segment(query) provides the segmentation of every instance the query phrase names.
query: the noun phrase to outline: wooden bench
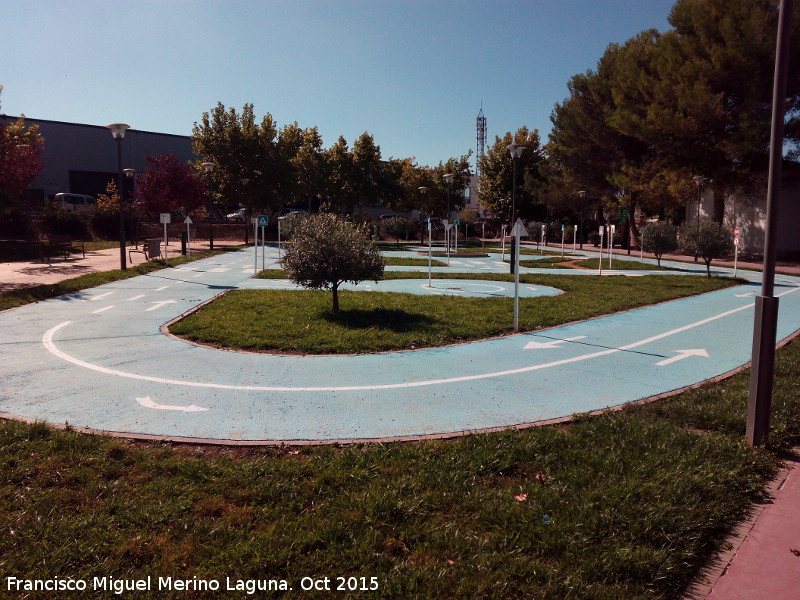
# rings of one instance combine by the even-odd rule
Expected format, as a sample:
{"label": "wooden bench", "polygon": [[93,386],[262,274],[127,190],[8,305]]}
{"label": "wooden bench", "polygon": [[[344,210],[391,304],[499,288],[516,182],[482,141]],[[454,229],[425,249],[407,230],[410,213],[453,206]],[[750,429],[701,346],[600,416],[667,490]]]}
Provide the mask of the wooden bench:
{"label": "wooden bench", "polygon": [[51,235],[39,241],[39,250],[41,263],[46,259],[49,264],[53,256],[63,255],[65,261],[71,253],[77,253],[79,250],[85,259],[85,242],[73,240],[69,236],[61,235]]}
{"label": "wooden bench", "polygon": [[129,249],[129,259],[132,265],[132,253],[143,253],[146,262],[158,258],[162,258],[161,247],[162,240],[159,238],[154,238],[145,240],[141,249],[137,247]]}

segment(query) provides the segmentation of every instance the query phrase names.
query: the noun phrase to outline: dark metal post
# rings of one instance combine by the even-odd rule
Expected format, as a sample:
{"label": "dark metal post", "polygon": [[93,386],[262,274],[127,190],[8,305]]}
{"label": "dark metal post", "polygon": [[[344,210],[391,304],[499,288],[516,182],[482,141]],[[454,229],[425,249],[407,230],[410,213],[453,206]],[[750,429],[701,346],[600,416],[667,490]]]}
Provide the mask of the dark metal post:
{"label": "dark metal post", "polygon": [[125,201],[125,191],[122,166],[121,147],[123,138],[121,136],[116,138],[118,159],[118,186],[119,200],[120,228],[119,234],[120,240],[120,270],[127,270],[126,246],[125,225],[124,219]]}
{"label": "dark metal post", "polygon": [[578,193],[581,199],[580,225],[579,232],[580,245],[580,249],[582,250],[583,242],[583,225],[584,207],[584,203],[586,192],[584,191],[579,191]]}
{"label": "dark metal post", "polygon": [[[519,158],[517,157],[513,157],[512,196],[512,208],[510,225],[510,229],[513,229],[516,221],[516,195],[517,165]],[[510,273],[515,274],[516,256],[516,246],[512,238],[510,257]]]}
{"label": "dark metal post", "polygon": [[782,0],[780,6],[777,40],[772,110],[769,175],[767,195],[767,215],[762,282],[762,295],[757,298],[754,325],[753,352],[746,433],[747,442],[752,446],[766,444],[768,437],[774,374],[775,349],[778,311],[778,298],[774,298],[774,282],[777,241],[778,208],[780,195],[783,154],[783,135],[790,40],[792,0]]}

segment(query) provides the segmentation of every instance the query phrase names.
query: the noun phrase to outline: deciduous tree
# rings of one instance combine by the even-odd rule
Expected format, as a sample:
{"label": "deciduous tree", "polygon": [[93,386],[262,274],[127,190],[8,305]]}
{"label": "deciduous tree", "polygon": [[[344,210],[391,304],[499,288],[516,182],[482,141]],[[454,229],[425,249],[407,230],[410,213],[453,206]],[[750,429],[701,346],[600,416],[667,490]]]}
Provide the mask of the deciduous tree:
{"label": "deciduous tree", "polygon": [[136,204],[141,210],[160,213],[181,209],[188,213],[200,207],[205,199],[205,186],[200,174],[187,163],[180,162],[174,154],[161,154],[157,156],[148,155],[146,159],[147,165],[143,174],[137,182]]}

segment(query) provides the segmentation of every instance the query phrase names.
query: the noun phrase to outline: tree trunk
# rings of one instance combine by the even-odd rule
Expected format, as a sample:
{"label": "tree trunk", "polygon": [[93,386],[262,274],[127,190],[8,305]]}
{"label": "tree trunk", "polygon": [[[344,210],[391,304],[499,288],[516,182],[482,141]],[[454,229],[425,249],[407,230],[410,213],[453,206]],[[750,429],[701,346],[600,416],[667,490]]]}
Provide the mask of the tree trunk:
{"label": "tree trunk", "polygon": [[713,221],[722,225],[724,217],[725,199],[724,188],[715,185],[712,189],[713,193]]}
{"label": "tree trunk", "polygon": [[332,287],[333,301],[333,310],[334,314],[339,312],[338,283],[335,283]]}

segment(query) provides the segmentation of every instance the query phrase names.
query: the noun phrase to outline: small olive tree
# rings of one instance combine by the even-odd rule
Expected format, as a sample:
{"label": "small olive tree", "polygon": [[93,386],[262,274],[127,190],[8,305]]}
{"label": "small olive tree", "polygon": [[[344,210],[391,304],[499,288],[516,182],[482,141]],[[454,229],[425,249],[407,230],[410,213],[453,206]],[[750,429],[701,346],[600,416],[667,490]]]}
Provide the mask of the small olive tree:
{"label": "small olive tree", "polygon": [[641,236],[642,249],[655,255],[660,267],[660,260],[665,253],[672,252],[678,249],[678,233],[677,228],[670,223],[663,221],[658,221],[647,225],[643,228]]}
{"label": "small olive tree", "polygon": [[707,268],[708,277],[711,278],[710,265],[712,260],[729,254],[734,251],[733,237],[732,233],[724,228],[719,223],[708,221],[702,221],[686,225],[679,230],[679,249],[686,254],[695,254],[703,258]]}
{"label": "small olive tree", "polygon": [[384,264],[374,239],[372,239],[366,226],[351,224],[332,214],[308,215],[294,224],[291,240],[287,242],[281,263],[291,280],[301,286],[313,289],[331,289],[333,294],[333,313],[339,312],[338,287],[344,282],[359,283],[366,280],[377,281],[383,277]]}
{"label": "small olive tree", "polygon": [[405,236],[407,240],[410,224],[408,220],[399,216],[384,219],[380,222],[380,226],[383,233],[388,237],[394,237],[397,244],[399,244],[400,238]]}

